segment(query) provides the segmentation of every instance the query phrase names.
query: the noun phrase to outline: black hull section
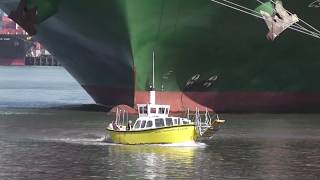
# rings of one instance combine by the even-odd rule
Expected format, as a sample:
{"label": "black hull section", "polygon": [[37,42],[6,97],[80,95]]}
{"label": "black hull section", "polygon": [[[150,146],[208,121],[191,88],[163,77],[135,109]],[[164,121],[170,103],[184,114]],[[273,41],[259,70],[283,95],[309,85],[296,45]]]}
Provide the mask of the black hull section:
{"label": "black hull section", "polygon": [[133,106],[135,102],[134,103],[135,98],[134,100],[135,95],[133,89],[119,88],[114,88],[99,86],[82,86],[90,95],[94,95],[92,97],[95,101],[97,103],[104,106],[111,108],[116,105],[125,104]]}
{"label": "black hull section", "polygon": [[[79,1],[71,0],[64,7],[72,10],[70,11],[61,11],[41,24],[41,27],[37,27],[38,34],[33,37],[46,46],[45,47],[55,57],[92,97],[97,103],[108,106],[114,106],[120,104],[124,104],[133,105],[133,101],[135,88],[134,77],[134,65],[127,24],[121,8],[117,9],[119,0],[109,0],[104,2],[103,10],[104,14],[97,13],[95,9],[97,7],[95,3],[92,3],[92,7],[87,7],[87,1]],[[80,13],[81,4],[89,9],[86,13]],[[101,19],[102,15],[104,18],[104,22],[96,22],[95,19]],[[73,3],[77,4],[80,6],[70,7]],[[122,96],[115,96],[117,94]]]}

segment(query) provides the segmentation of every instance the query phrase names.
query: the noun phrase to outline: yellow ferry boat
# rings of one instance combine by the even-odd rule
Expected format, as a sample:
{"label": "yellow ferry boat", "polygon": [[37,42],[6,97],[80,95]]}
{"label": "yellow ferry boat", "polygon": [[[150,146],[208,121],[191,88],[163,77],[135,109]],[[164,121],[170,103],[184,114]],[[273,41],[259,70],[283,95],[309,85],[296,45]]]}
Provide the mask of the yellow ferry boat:
{"label": "yellow ferry boat", "polygon": [[[164,144],[175,143],[194,142],[201,139],[206,138],[211,138],[215,132],[219,129],[220,125],[226,121],[218,119],[211,121],[211,119],[207,119],[208,122],[200,122],[200,116],[199,112],[195,114],[195,119],[198,119],[198,121],[191,121],[190,119],[181,117],[169,116],[170,105],[144,104],[138,104],[139,113],[139,117],[131,128],[130,124],[130,120],[126,120],[119,118],[108,125],[107,130],[109,134],[112,142],[122,144]],[[126,121],[128,125],[124,126],[120,124]],[[117,117],[128,117],[122,115],[118,113]],[[208,113],[204,116],[208,117]]]}
{"label": "yellow ferry boat", "polygon": [[[199,110],[197,109],[193,120],[190,119],[189,111],[186,118],[181,117],[169,116],[170,110],[170,105],[160,105],[155,103],[156,93],[154,89],[154,80],[153,85],[149,93],[150,102],[147,104],[137,104],[139,116],[134,123],[128,119],[128,114],[124,111],[118,111],[117,108],[116,118],[113,122],[109,124],[106,130],[109,134],[112,142],[122,144],[164,144],[177,143],[194,142],[203,138],[211,138],[213,135],[225,121],[218,118],[214,120],[212,120],[207,110],[206,111],[203,122]],[[154,77],[154,57],[153,59],[153,79]]]}

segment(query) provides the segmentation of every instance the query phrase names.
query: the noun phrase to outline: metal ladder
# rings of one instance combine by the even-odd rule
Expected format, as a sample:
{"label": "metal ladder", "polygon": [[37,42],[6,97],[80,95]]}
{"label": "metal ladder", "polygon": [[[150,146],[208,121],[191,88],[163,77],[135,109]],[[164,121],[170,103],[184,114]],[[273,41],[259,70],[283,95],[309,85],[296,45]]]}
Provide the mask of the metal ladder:
{"label": "metal ladder", "polygon": [[128,112],[125,111],[127,110],[121,110],[120,108],[120,111],[117,107],[116,112],[116,117],[115,121],[116,125],[120,127],[121,128],[125,126],[127,125],[125,124],[127,124],[129,120],[128,119]]}
{"label": "metal ladder", "polygon": [[216,120],[212,121],[212,119],[207,109],[206,108],[206,112],[204,115],[204,121],[202,120],[201,115],[198,108],[196,108],[195,118],[195,122],[197,130],[197,132],[201,138],[208,138],[210,139],[216,132],[219,128],[220,124],[224,122],[224,120],[220,120],[218,114]]}
{"label": "metal ladder", "polygon": [[208,129],[210,129],[211,125],[211,118],[206,108],[206,112],[204,116],[205,116],[205,120],[203,122],[202,120],[200,112],[198,108],[196,108],[195,119],[195,120],[197,131],[200,136],[203,136]]}

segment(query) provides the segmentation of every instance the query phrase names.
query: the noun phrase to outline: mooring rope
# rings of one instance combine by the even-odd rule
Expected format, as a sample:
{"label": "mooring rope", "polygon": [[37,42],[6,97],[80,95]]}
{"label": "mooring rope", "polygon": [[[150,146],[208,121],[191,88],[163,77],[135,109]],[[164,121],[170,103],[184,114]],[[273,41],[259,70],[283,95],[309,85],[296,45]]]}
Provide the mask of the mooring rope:
{"label": "mooring rope", "polygon": [[[224,1],[224,2],[221,2],[217,0],[211,0],[211,1],[216,3],[227,7],[241,12],[264,20],[272,22],[272,21],[269,20],[264,18],[257,12],[251,9],[238,4],[227,0],[221,0]],[[300,25],[296,23],[298,25],[292,25],[287,28],[289,28],[298,32],[311,36],[315,38],[320,39],[320,31],[319,31],[315,28],[309,24],[304,21],[300,19],[298,20],[300,20],[308,26],[318,32],[319,32],[319,34],[310,30],[307,29]],[[257,0],[259,2],[263,4],[261,1]],[[288,11],[287,12],[291,14],[293,14]],[[271,2],[272,2],[274,3],[275,2],[271,0]],[[230,4],[227,4],[228,3]]]}
{"label": "mooring rope", "polygon": [[[320,31],[308,23],[298,17],[299,21],[300,21],[308,26],[314,30],[318,33],[320,34]],[[290,15],[294,14],[292,13],[286,9],[285,9],[287,13],[289,13]],[[270,0],[271,2],[275,4],[276,3],[272,0]]]}
{"label": "mooring rope", "polygon": [[[310,31],[312,30],[307,29],[301,25],[297,22],[296,24],[296,28],[306,31],[309,33],[313,34],[318,37],[320,36],[320,31],[308,23],[298,17],[299,21],[303,23],[312,29],[316,31],[317,32]],[[292,13],[286,9],[285,8],[286,12],[290,15],[293,15],[293,13]],[[267,5],[259,0],[256,0],[263,5],[265,5],[265,6]],[[272,2],[273,4],[277,3],[275,1],[271,0],[269,1]]]}
{"label": "mooring rope", "polygon": [[[228,3],[239,7],[247,10],[252,12],[252,13],[258,15],[254,17],[260,16],[258,18],[264,19],[261,15],[260,13],[256,12],[256,11],[246,7],[240,5],[230,1],[226,0],[221,0]],[[301,28],[301,31],[305,31],[310,34],[314,34],[314,32],[311,31],[296,23],[298,25],[293,25],[295,24],[291,25],[297,29]],[[256,1],[260,2],[263,5],[269,8],[268,6],[259,0]],[[320,34],[316,34],[315,32],[316,37],[317,36],[320,36]],[[274,9],[271,10],[274,12]],[[252,15],[250,12],[249,14]]]}

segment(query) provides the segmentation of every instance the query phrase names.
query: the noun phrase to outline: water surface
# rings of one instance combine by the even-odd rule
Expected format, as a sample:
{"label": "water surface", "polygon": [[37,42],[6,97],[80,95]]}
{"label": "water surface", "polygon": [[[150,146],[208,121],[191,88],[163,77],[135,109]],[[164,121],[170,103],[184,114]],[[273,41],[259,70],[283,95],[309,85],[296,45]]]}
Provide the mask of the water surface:
{"label": "water surface", "polygon": [[132,146],[112,144],[104,141],[106,123],[114,119],[103,112],[95,112],[63,109],[53,111],[52,107],[59,107],[67,105],[92,104],[92,100],[75,80],[62,67],[0,67],[0,179],[104,179],[108,178],[117,179],[247,179],[310,179],[320,180],[320,114],[224,114],[220,116],[228,120],[213,140],[205,143],[177,145],[146,145]]}
{"label": "water surface", "polygon": [[67,71],[62,67],[26,66],[17,67],[7,66],[0,66],[0,108],[12,107],[23,108],[29,107],[36,108],[42,108],[71,105],[88,104],[95,103],[92,99],[81,87]]}
{"label": "water surface", "polygon": [[174,178],[201,179],[293,179],[320,179],[320,125],[319,121],[320,115],[267,115],[263,114],[251,115],[223,115],[227,122],[212,141],[204,143],[171,146],[159,145],[140,145],[136,146],[118,145],[103,141],[105,134],[104,128],[107,121],[111,121],[112,117],[100,112],[91,112],[52,110],[20,110],[0,111],[0,179],[90,179],[117,178],[138,179],[142,178],[149,179],[159,178],[168,179]]}

